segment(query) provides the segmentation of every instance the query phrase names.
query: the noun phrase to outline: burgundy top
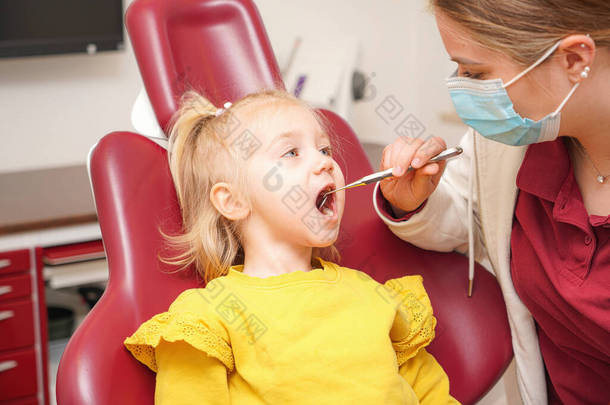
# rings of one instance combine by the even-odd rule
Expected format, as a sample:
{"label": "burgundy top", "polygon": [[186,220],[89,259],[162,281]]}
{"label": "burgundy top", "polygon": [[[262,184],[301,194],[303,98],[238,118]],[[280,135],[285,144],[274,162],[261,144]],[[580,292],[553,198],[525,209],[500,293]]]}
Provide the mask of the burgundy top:
{"label": "burgundy top", "polygon": [[554,141],[531,145],[528,149],[517,177],[517,185],[519,189],[511,237],[511,272],[516,291],[536,321],[541,351],[548,372],[549,403],[582,404],[608,404],[610,400],[610,242],[610,216],[588,215],[573,170],[567,149],[561,137]]}
{"label": "burgundy top", "polygon": [[[511,272],[516,291],[536,321],[541,351],[547,371],[547,380],[549,391],[549,404],[610,404],[610,242],[610,217],[587,214],[573,171],[570,159],[564,141],[560,138],[554,141],[531,145],[528,149],[517,178],[518,195],[511,237]],[[377,203],[384,215],[394,221],[408,220],[415,212],[411,212],[400,218],[395,218],[389,203],[379,191]]]}

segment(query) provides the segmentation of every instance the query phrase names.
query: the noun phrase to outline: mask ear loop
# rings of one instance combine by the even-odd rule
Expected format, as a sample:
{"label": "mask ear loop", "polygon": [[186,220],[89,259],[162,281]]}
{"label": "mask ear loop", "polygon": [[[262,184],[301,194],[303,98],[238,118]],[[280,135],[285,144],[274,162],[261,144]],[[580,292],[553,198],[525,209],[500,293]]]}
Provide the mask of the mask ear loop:
{"label": "mask ear loop", "polygon": [[526,69],[520,73],[507,83],[503,85],[503,89],[509,86],[515,82],[536,67],[546,60],[559,46],[562,40],[560,40],[556,43],[539,58],[536,62]]}
{"label": "mask ear loop", "polygon": [[558,107],[552,114],[553,115],[555,115],[559,113],[570,98],[574,92],[578,87],[580,84],[580,82],[576,82],[568,94],[564,99],[560,105]]}

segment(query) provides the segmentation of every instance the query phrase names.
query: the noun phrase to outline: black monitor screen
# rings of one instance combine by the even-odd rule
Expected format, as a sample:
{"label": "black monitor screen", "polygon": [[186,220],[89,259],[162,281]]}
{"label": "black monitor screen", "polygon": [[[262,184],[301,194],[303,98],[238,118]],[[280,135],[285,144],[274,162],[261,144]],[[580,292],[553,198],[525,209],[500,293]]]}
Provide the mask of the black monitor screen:
{"label": "black monitor screen", "polygon": [[122,0],[0,0],[0,57],[24,56],[76,52],[89,52],[121,49],[123,40],[123,11]]}

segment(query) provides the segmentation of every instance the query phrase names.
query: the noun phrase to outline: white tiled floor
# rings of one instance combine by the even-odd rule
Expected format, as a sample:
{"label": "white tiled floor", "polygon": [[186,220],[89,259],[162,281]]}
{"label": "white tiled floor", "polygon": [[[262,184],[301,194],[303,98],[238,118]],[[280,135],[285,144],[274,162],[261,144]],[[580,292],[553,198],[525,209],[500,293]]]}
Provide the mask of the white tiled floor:
{"label": "white tiled floor", "polygon": [[55,387],[56,379],[57,372],[60,359],[63,353],[63,351],[69,339],[67,338],[49,342],[49,378],[50,404],[52,405],[56,405]]}

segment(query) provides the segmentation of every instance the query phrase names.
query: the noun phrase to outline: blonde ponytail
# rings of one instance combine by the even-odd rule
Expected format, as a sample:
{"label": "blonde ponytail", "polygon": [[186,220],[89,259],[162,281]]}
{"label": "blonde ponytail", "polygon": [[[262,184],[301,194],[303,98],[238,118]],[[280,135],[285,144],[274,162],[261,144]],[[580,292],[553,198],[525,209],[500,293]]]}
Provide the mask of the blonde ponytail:
{"label": "blonde ponytail", "polygon": [[183,232],[177,235],[169,235],[159,229],[171,247],[181,252],[176,256],[170,258],[158,257],[163,263],[180,266],[180,271],[192,266],[205,282],[224,274],[223,269],[228,269],[238,257],[243,256],[240,243],[239,224],[229,220],[219,213],[208,198],[211,188],[216,182],[223,181],[239,184],[239,189],[244,190],[245,179],[241,175],[244,170],[229,170],[240,162],[222,138],[227,116],[216,116],[217,108],[207,99],[194,91],[188,91],[182,96],[179,109],[174,115],[169,124],[168,160],[183,220]]}
{"label": "blonde ponytail", "polygon": [[[231,265],[243,263],[244,255],[242,243],[242,224],[228,219],[215,209],[209,197],[212,186],[218,182],[225,182],[237,185],[237,190],[246,201],[250,203],[247,189],[245,163],[238,151],[229,144],[234,127],[234,112],[246,105],[259,101],[268,102],[290,102],[309,109],[324,128],[326,123],[319,114],[302,101],[283,91],[268,90],[246,96],[220,114],[219,109],[203,96],[194,91],[188,91],[181,97],[179,109],[170,122],[168,153],[169,165],[183,220],[182,233],[175,235],[168,235],[159,228],[169,247],[180,252],[177,256],[169,257],[158,256],[161,262],[175,266],[180,266],[179,271],[192,267],[206,283],[213,279],[227,274]],[[340,257],[335,245],[322,248],[314,248],[313,255],[331,261],[338,261]]]}

